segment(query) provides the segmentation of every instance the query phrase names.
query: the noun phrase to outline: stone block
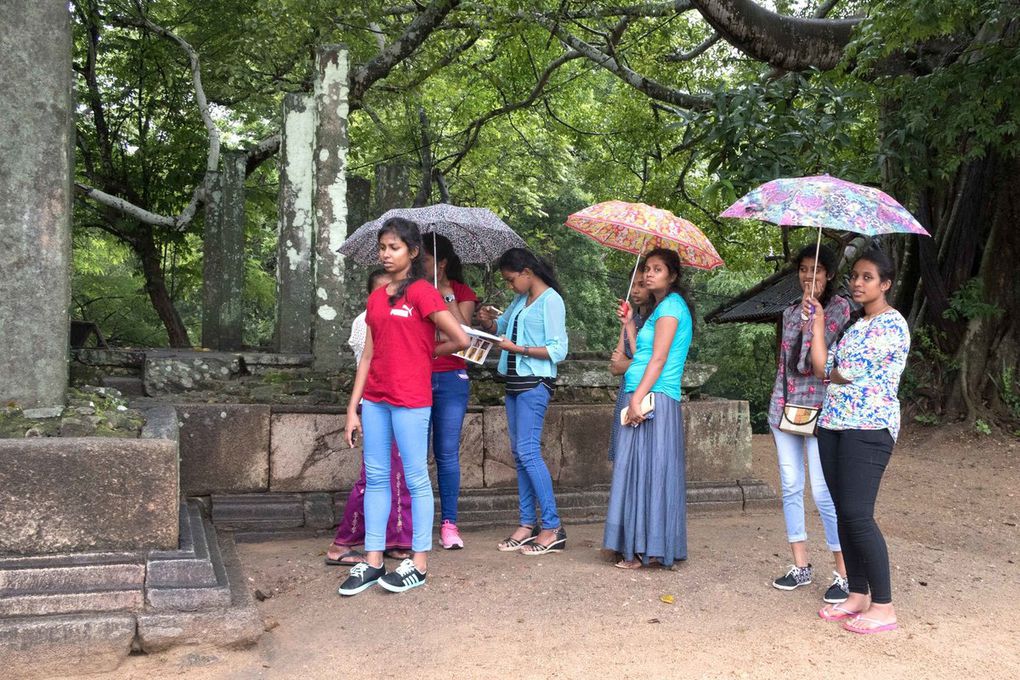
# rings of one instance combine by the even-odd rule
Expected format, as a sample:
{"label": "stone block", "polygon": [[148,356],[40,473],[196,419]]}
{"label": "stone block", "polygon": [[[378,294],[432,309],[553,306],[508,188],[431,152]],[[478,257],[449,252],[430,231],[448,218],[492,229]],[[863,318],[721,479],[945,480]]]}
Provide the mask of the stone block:
{"label": "stone block", "polygon": [[608,448],[611,431],[611,425],[615,410],[615,405],[594,405],[582,407],[564,407],[560,410],[562,421],[562,457],[559,473],[555,480],[559,485],[577,487],[588,487],[599,484],[609,484],[612,480],[612,465],[608,459]]}
{"label": "stone block", "polygon": [[161,439],[79,438],[0,439],[0,485],[5,499],[0,508],[0,553],[27,555],[74,552],[164,549],[176,547],[178,540],[178,455],[175,441]]}
{"label": "stone block", "polygon": [[484,429],[482,413],[467,413],[464,420],[460,442],[461,488],[480,488],[484,486],[484,475],[483,471],[484,455]]}
{"label": "stone block", "polygon": [[77,553],[73,554],[40,556],[16,558],[0,558],[0,592],[6,596],[41,593],[80,592],[86,590],[128,590],[142,587],[145,577],[145,565],[138,553]]}
{"label": "stone block", "polygon": [[[505,407],[485,407],[484,412],[483,430],[484,438],[484,459],[483,470],[485,485],[490,486],[516,485],[516,465],[511,452]],[[564,407],[551,404],[546,413],[541,442],[542,453],[553,479],[557,478],[560,470],[562,454],[563,412]]]}
{"label": "stone block", "polygon": [[347,444],[344,433],[346,416],[309,413],[274,413],[271,419],[270,490],[276,492],[329,491],[350,488],[359,478],[361,467],[361,446],[352,449]]}
{"label": "stone block", "polygon": [[150,551],[146,560],[146,585],[151,588],[156,587],[182,587],[215,586],[217,582],[217,577],[210,554],[209,535],[214,536],[201,514],[200,507],[196,501],[181,502],[180,521],[180,538],[178,550],[168,551]]}
{"label": "stone block", "polygon": [[254,644],[264,631],[264,624],[248,591],[237,557],[233,540],[228,536],[219,536],[217,542],[217,547],[221,556],[226,581],[230,587],[230,602],[224,606],[202,611],[148,611],[137,614],[137,640],[141,650],[147,653],[159,652],[178,645],[193,644],[213,645],[223,647],[241,647]]}
{"label": "stone block", "polygon": [[0,599],[0,617],[35,616],[80,613],[124,611],[139,611],[144,603],[142,588],[128,590],[105,590],[90,592],[48,593],[37,593],[21,595],[7,595]]}
{"label": "stone block", "polygon": [[245,493],[268,490],[269,483],[270,410],[268,406],[229,404],[184,404],[176,406],[180,425],[181,482],[182,492],[187,496],[217,493]]}
{"label": "stone block", "polygon": [[249,494],[245,495],[212,495],[212,519],[215,526],[220,529],[254,531],[272,529],[290,529],[304,526],[304,504],[301,494]]}
{"label": "stone block", "polygon": [[328,529],[336,525],[336,517],[334,511],[334,501],[333,494],[327,493],[308,493],[303,496],[304,512],[304,526],[311,529]]}
{"label": "stone block", "polygon": [[699,399],[684,402],[686,468],[688,481],[734,481],[751,476],[751,431],[748,402],[719,399]]}
{"label": "stone block", "polygon": [[130,653],[136,627],[134,615],[124,613],[65,616],[47,616],[0,620],[0,657],[3,661],[3,677],[22,678],[39,678],[55,676],[66,676],[70,672],[81,675],[113,671]]}
{"label": "stone block", "polygon": [[149,396],[171,395],[194,390],[214,390],[220,387],[223,383],[237,378],[246,372],[243,360],[239,354],[222,352],[166,351],[153,351],[146,354],[143,375],[145,393]]}

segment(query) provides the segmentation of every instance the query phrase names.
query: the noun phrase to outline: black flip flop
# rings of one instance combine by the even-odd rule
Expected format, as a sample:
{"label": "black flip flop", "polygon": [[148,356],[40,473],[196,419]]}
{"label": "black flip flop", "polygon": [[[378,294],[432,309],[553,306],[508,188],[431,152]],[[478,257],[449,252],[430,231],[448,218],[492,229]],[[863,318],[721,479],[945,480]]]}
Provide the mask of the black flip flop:
{"label": "black flip flop", "polygon": [[[332,559],[327,556],[324,561],[326,565],[333,566],[355,566],[355,565],[366,561],[365,556],[357,550],[351,549],[344,553],[337,559]],[[346,560],[355,560],[353,561],[344,561]]]}

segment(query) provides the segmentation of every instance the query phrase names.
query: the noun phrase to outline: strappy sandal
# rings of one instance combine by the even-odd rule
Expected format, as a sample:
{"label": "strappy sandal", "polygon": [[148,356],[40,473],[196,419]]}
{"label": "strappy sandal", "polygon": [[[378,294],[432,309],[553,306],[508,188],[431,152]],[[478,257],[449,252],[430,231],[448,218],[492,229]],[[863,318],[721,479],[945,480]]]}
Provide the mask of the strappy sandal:
{"label": "strappy sandal", "polygon": [[530,545],[521,548],[519,552],[524,555],[531,556],[535,556],[553,552],[559,552],[566,549],[567,534],[562,526],[555,530],[554,540],[548,545],[540,543],[536,540]]}
{"label": "strappy sandal", "polygon": [[522,540],[514,539],[512,535],[501,542],[497,544],[497,549],[502,552],[513,552],[517,551],[523,546],[535,540],[540,531],[538,527],[528,527],[521,524],[521,528],[531,529],[531,535]]}
{"label": "strappy sandal", "polygon": [[328,555],[325,559],[325,564],[331,566],[353,566],[366,561],[365,555],[355,549],[349,549],[336,559],[329,558]]}
{"label": "strappy sandal", "polygon": [[823,620],[831,622],[844,620],[849,618],[853,618],[859,615],[860,611],[853,611],[843,607],[838,604],[831,604],[819,610],[818,614]]}

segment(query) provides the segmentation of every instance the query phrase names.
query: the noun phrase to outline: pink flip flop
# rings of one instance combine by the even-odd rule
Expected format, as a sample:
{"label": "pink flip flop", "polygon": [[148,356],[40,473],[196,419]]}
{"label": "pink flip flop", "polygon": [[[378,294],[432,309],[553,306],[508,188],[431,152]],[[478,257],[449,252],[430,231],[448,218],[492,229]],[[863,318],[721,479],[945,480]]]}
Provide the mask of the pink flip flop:
{"label": "pink flip flop", "polygon": [[[858,634],[870,634],[896,630],[898,626],[896,622],[886,623],[884,624],[879,621],[858,615],[849,621],[843,622],[842,627],[846,630]],[[864,628],[854,625],[855,622],[866,622],[880,625]]]}
{"label": "pink flip flop", "polygon": [[830,622],[840,621],[845,619],[857,617],[861,612],[849,610],[838,605],[832,605],[829,611],[824,607],[818,611],[818,616],[824,620]]}

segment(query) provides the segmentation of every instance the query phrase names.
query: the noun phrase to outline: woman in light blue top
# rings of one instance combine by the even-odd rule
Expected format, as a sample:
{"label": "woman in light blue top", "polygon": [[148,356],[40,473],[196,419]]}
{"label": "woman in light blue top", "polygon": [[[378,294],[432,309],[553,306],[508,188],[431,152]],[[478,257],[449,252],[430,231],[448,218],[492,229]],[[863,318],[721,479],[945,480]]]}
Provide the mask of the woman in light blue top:
{"label": "woman in light blue top", "polygon": [[[552,268],[525,249],[510,249],[500,258],[499,265],[503,278],[517,295],[507,310],[501,313],[491,307],[483,307],[478,314],[485,326],[502,337],[498,370],[507,384],[505,401],[511,447],[517,469],[519,496],[520,526],[496,547],[502,552],[519,551],[527,556],[562,551],[566,546],[566,535],[557,512],[551,477],[541,452],[541,438],[546,410],[555,387],[556,365],[566,357],[568,345],[565,321],[565,306]],[[536,500],[542,511],[540,531],[535,509]]]}
{"label": "woman in light blue top", "polygon": [[[604,546],[621,554],[617,567],[631,569],[657,564],[669,567],[674,561],[687,559],[686,532],[686,491],[683,419],[680,405],[682,376],[693,333],[693,307],[680,281],[680,258],[674,250],[654,249],[646,258],[644,272],[645,284],[656,305],[637,336],[637,343],[633,360],[625,375],[626,404],[625,425],[619,432],[604,537]],[[654,411],[643,415],[640,404],[650,392],[654,395]],[[618,313],[633,334],[633,322],[628,308],[621,304]]]}

